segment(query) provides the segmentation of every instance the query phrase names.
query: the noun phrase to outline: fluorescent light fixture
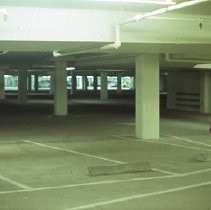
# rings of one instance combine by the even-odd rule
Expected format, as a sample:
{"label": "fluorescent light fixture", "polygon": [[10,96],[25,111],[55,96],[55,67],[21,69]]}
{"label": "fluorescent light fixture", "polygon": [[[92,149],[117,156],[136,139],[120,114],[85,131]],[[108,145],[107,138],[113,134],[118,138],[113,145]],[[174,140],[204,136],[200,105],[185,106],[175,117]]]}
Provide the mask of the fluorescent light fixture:
{"label": "fluorescent light fixture", "polygon": [[207,70],[211,70],[211,63],[206,63],[208,64],[197,64],[192,68],[198,69],[202,69],[203,71],[203,69]]}
{"label": "fluorescent light fixture", "polygon": [[95,0],[93,1],[109,2],[113,2],[128,3],[139,3],[152,4],[167,5],[172,5],[177,4],[174,1],[170,0]]}
{"label": "fluorescent light fixture", "polygon": [[75,70],[75,67],[66,67],[66,70],[69,71]]}

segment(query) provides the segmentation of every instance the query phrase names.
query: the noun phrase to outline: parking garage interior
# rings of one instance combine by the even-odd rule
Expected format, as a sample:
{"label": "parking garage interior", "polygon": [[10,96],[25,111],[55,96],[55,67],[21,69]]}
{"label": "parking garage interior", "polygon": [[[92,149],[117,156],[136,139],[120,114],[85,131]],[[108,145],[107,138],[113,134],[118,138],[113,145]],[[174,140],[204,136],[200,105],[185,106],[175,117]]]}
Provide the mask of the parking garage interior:
{"label": "parking garage interior", "polygon": [[[164,209],[181,210],[185,209],[204,210],[211,209],[210,195],[211,191],[211,72],[211,61],[210,57],[211,47],[211,23],[210,10],[211,2],[207,0],[174,1],[156,0],[148,1],[64,0],[56,1],[44,0],[18,1],[12,0],[0,1],[0,210],[61,210],[98,209],[109,210],[145,210]],[[104,171],[94,175],[89,173],[91,169]],[[116,171],[112,173],[114,166]]]}

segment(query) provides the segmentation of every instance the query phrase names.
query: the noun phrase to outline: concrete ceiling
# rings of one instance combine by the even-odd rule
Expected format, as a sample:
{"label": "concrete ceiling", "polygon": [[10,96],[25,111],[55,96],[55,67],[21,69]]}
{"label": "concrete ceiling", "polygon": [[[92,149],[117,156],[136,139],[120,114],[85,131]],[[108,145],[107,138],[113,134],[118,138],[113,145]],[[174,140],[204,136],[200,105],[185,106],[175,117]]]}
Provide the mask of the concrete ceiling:
{"label": "concrete ceiling", "polygon": [[[192,69],[195,64],[201,61],[201,63],[211,61],[211,43],[203,43],[204,41],[197,43],[189,44],[183,43],[179,44],[171,43],[157,43],[155,39],[155,43],[123,43],[121,47],[117,50],[109,50],[101,51],[99,46],[103,46],[106,43],[94,42],[63,42],[45,41],[41,42],[23,41],[0,41],[0,45],[3,50],[5,46],[10,52],[4,55],[0,55],[0,65],[6,66],[9,65],[11,69],[16,68],[16,66],[24,64],[32,68],[35,66],[39,66],[53,65],[55,60],[52,54],[53,49],[72,49],[73,53],[74,54],[61,58],[67,60],[69,65],[73,65],[80,70],[115,69],[134,70],[134,62],[136,54],[145,53],[159,53],[160,55],[161,70]],[[0,0],[0,5],[13,6],[60,8],[82,8],[110,10],[124,10],[142,13],[149,12],[164,6],[157,5],[130,3],[118,3],[94,2],[90,0],[56,0],[23,0],[18,2],[15,0],[8,0],[6,1]],[[175,16],[182,15],[194,15],[194,17],[209,16],[210,15],[211,1],[209,1],[204,3],[176,11]],[[78,50],[91,47],[96,46],[92,50],[88,50],[84,53],[79,53]],[[166,60],[166,54],[174,55],[174,59]]]}

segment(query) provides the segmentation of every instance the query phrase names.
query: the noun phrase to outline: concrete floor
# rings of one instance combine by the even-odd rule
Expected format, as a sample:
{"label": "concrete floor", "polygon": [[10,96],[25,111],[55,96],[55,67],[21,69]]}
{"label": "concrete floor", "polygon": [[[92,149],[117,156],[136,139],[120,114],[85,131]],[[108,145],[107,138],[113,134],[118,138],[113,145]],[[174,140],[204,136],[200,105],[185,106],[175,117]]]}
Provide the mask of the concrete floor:
{"label": "concrete floor", "polygon": [[[53,108],[52,101],[31,100],[27,105],[16,105],[14,101],[0,102],[0,210],[75,210],[79,209],[128,210],[166,209],[181,210],[211,210],[211,161],[201,162],[196,160],[195,156],[200,153],[211,153],[211,135],[208,131],[211,119],[211,115],[203,115],[184,112],[161,111],[161,136],[159,140],[143,141],[134,138],[134,105],[131,101],[123,100],[102,101],[85,99],[87,100],[71,100],[69,108],[69,115],[65,117],[56,117],[52,115]],[[87,175],[87,166],[112,165],[117,163],[138,162],[140,161],[149,161],[154,171],[148,172],[91,177]]]}

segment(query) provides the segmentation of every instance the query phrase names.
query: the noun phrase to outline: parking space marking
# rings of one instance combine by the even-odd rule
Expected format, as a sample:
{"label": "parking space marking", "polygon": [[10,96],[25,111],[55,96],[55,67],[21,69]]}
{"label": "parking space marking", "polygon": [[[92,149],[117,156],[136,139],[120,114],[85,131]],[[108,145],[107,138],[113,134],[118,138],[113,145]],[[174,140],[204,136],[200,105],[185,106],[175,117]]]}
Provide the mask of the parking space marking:
{"label": "parking space marking", "polygon": [[[173,146],[180,147],[184,148],[197,150],[202,151],[202,150],[205,151],[211,152],[211,149],[201,148],[196,147],[192,146],[183,145],[183,144],[170,143],[158,140],[151,141],[149,140],[139,139],[141,140],[135,139],[135,137],[132,138],[132,137],[127,138],[127,137],[115,135],[111,135],[111,137],[118,138],[124,140],[129,140],[129,139],[135,142],[142,143],[140,142],[152,143],[156,143],[160,144],[159,143],[168,145]],[[166,136],[167,138],[167,135],[163,135],[161,136]],[[170,137],[169,135],[168,137]]]}
{"label": "parking space marking", "polygon": [[58,189],[67,188],[71,188],[87,186],[92,186],[101,185],[112,184],[123,183],[132,182],[143,181],[152,180],[167,179],[183,177],[210,172],[211,172],[211,168],[207,168],[207,169],[198,170],[184,173],[172,175],[159,176],[151,177],[141,177],[126,179],[120,179],[112,180],[100,181],[83,183],[66,185],[49,187],[45,187],[26,189],[17,190],[5,191],[0,191],[0,194],[9,194],[25,192],[29,192],[40,191]]}
{"label": "parking space marking", "polygon": [[28,186],[13,180],[0,174],[0,180],[2,180],[16,186],[17,187],[28,190],[29,190],[33,189],[29,187]]}
{"label": "parking space marking", "polygon": [[205,186],[211,185],[211,181],[206,181],[208,182],[204,182],[196,184],[188,185],[180,187],[172,188],[166,190],[162,190],[149,193],[133,195],[131,196],[123,197],[115,199],[109,200],[106,201],[89,204],[76,207],[74,207],[66,209],[64,210],[75,210],[88,209],[98,207],[100,207],[113,204],[121,203],[123,202],[132,200],[137,199],[154,196],[157,196],[170,193],[182,191],[190,189],[192,189]]}
{"label": "parking space marking", "polygon": [[168,178],[172,177],[172,175],[170,176],[164,176],[148,177],[125,179],[111,180],[101,181],[91,182],[76,184],[64,185],[60,186],[44,187],[29,189],[18,190],[4,191],[0,191],[0,194],[10,194],[24,192],[31,192],[38,191],[51,190],[55,189],[70,188],[80,187],[87,186],[93,186],[100,185],[113,184],[127,182],[143,181],[146,180],[154,180],[159,179]]}
{"label": "parking space marking", "polygon": [[171,172],[169,171],[156,168],[152,168],[152,170],[157,172],[171,175],[177,175],[180,173]]}
{"label": "parking space marking", "polygon": [[179,140],[185,141],[190,143],[202,145],[207,147],[211,147],[211,145],[210,144],[202,143],[204,142],[199,142],[186,138],[176,136],[170,135],[164,135],[162,136],[168,137]]}
{"label": "parking space marking", "polygon": [[[86,153],[82,153],[74,150],[64,149],[57,147],[50,146],[45,144],[32,141],[25,140],[23,141],[29,143],[34,144],[40,146],[45,147],[56,150],[63,151],[76,154],[81,155],[88,157],[102,160],[116,163],[121,164],[127,163],[125,162],[119,161],[111,159],[105,158],[100,156],[92,155]],[[162,173],[167,174],[173,175],[176,174],[176,173],[160,169],[154,168],[152,170]]]}
{"label": "parking space marking", "polygon": [[93,155],[89,154],[76,151],[77,150],[64,149],[57,147],[52,146],[45,144],[32,141],[27,140],[23,140],[24,142],[32,144],[43,147],[49,148],[55,150],[66,152],[79,155],[87,157],[96,159],[110,162],[121,164],[125,163],[120,161],[119,161],[103,157],[95,155]]}
{"label": "parking space marking", "polygon": [[[191,146],[182,145],[182,144],[169,143],[162,141],[158,140],[157,142],[153,142],[153,143],[164,144],[168,145],[173,146],[184,148],[196,150],[202,151],[206,151],[211,152],[211,149],[206,149],[202,148],[204,149],[200,148]],[[147,142],[146,140],[142,140],[142,141],[146,141]]]}

